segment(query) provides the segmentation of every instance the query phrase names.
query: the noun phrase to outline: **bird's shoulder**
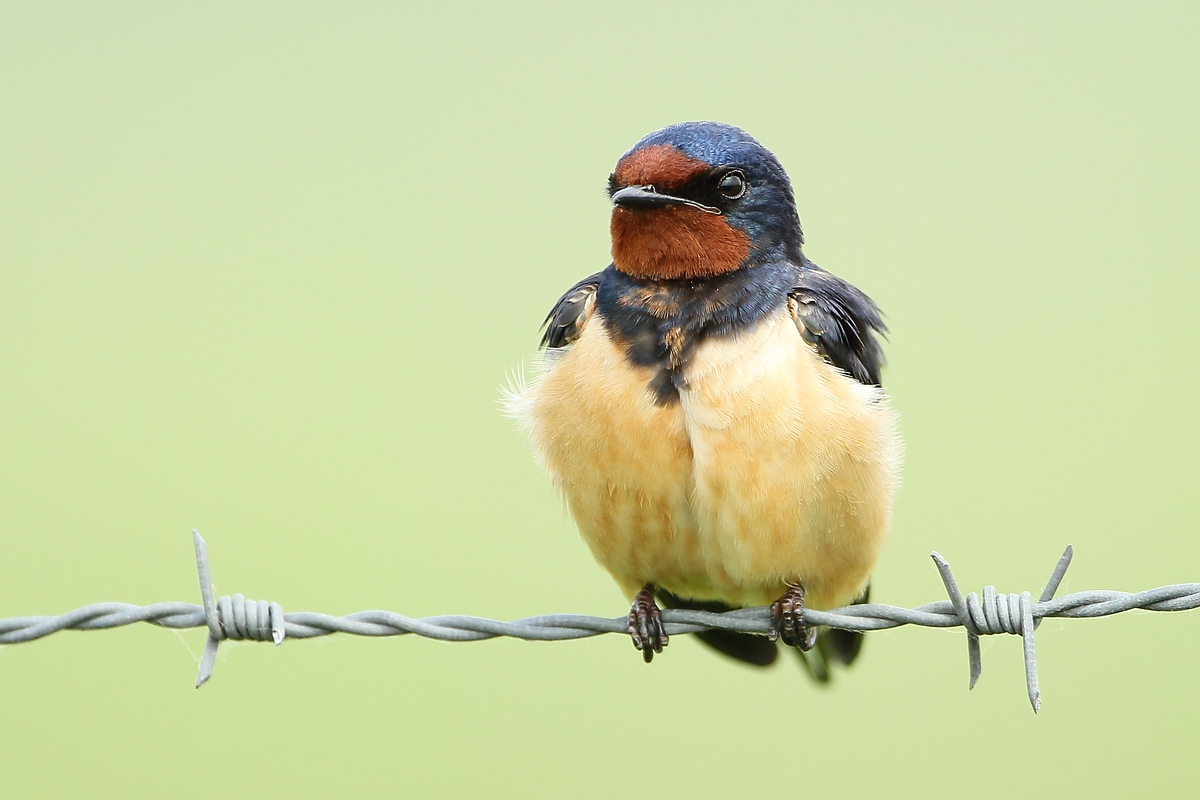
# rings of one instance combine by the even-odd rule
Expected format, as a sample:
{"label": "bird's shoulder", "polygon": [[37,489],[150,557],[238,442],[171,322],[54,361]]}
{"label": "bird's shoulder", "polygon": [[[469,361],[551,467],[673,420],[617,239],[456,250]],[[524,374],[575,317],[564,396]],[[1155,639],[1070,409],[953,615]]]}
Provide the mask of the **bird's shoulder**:
{"label": "bird's shoulder", "polygon": [[543,322],[544,330],[541,342],[543,348],[557,349],[565,347],[576,340],[594,311],[596,293],[603,273],[596,273],[580,281],[567,290],[555,304]]}
{"label": "bird's shoulder", "polygon": [[879,385],[884,358],[879,340],[888,331],[880,310],[868,296],[850,283],[807,261],[797,272],[793,285],[788,294],[788,307],[803,337],[828,362],[861,383],[868,385]]}
{"label": "bird's shoulder", "polygon": [[[803,338],[828,362],[859,382],[868,385],[879,385],[885,361],[879,339],[888,332],[880,311],[870,297],[849,282],[805,260],[801,266],[792,272],[791,285],[786,292],[787,306]],[[598,291],[606,272],[602,271],[581,280],[567,290],[554,305],[545,320],[541,346],[550,349],[564,348],[576,340],[595,311]],[[743,310],[737,317],[747,316]]]}

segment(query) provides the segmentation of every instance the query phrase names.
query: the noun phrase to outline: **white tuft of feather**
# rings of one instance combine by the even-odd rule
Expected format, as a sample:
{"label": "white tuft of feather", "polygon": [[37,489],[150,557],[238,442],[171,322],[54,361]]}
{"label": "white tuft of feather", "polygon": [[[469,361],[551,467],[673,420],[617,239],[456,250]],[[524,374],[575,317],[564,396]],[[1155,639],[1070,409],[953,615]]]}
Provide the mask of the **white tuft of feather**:
{"label": "white tuft of feather", "polygon": [[507,417],[520,420],[524,416],[522,406],[529,388],[529,381],[526,374],[525,363],[521,362],[514,371],[505,372],[505,384],[500,387],[500,394],[499,403],[503,414]]}

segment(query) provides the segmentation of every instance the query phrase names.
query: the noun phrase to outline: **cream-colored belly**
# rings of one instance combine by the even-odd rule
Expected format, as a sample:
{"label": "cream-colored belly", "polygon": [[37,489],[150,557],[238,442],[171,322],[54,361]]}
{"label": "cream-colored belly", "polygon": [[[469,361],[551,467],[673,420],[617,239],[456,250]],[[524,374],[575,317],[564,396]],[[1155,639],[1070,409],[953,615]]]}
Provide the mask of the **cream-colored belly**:
{"label": "cream-colored belly", "polygon": [[901,451],[892,410],[878,390],[863,386],[826,364],[803,339],[785,308],[742,333],[701,343],[688,367],[678,403],[657,407],[647,386],[652,372],[631,364],[595,314],[569,349],[550,353],[540,378],[510,400],[509,411],[527,429],[534,451],[561,491],[589,549],[630,597],[647,582],[692,599],[718,599],[736,606],[771,603],[793,582],[803,584],[812,607],[826,608],[852,601],[866,583],[887,534]]}

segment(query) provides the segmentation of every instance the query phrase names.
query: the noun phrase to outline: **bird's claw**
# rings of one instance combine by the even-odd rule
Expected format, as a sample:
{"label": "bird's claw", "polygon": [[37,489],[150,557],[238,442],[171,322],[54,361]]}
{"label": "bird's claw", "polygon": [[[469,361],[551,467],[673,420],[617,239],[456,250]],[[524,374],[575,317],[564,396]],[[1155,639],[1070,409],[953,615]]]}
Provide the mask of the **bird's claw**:
{"label": "bird's claw", "polygon": [[809,651],[816,642],[817,631],[806,626],[804,620],[804,590],[801,585],[791,586],[780,598],[771,605],[771,628],[767,636],[772,642],[781,639],[785,645],[796,647],[803,651]]}
{"label": "bird's claw", "polygon": [[660,610],[655,601],[654,587],[648,583],[635,597],[628,618],[628,628],[634,647],[642,652],[645,663],[651,662],[655,653],[661,653],[664,647],[668,645],[669,639],[663,624]]}

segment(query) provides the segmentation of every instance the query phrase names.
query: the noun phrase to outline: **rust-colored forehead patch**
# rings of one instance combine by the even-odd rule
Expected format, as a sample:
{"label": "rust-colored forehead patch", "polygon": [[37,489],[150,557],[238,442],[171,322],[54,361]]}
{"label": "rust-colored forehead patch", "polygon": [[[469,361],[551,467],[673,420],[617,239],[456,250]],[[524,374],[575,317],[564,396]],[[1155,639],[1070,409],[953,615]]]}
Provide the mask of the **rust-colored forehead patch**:
{"label": "rust-colored forehead patch", "polygon": [[618,164],[614,173],[617,182],[622,186],[645,185],[652,185],[661,190],[668,190],[680,187],[691,179],[710,170],[711,166],[702,161],[689,157],[672,145],[660,144],[643,147],[623,157]]}

